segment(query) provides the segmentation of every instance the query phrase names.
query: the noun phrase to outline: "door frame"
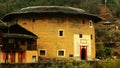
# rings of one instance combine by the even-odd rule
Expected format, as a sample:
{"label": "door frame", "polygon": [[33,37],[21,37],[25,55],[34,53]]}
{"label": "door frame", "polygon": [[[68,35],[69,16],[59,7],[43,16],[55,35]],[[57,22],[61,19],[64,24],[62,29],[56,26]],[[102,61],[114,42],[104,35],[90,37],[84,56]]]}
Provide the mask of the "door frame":
{"label": "door frame", "polygon": [[84,60],[87,60],[88,52],[87,54],[88,48],[88,46],[80,46],[80,59],[83,60],[82,58],[82,50],[84,47],[86,51],[85,55],[85,59]]}

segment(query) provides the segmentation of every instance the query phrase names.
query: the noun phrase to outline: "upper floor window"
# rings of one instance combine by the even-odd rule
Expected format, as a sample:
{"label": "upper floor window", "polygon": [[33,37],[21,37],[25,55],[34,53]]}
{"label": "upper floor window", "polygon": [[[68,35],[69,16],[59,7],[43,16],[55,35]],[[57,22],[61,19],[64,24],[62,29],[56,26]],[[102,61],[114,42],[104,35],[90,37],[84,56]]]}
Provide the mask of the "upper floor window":
{"label": "upper floor window", "polygon": [[91,19],[89,22],[90,27],[92,28],[93,24],[93,21]]}
{"label": "upper floor window", "polygon": [[91,35],[91,41],[93,38],[92,33]]}
{"label": "upper floor window", "polygon": [[82,20],[83,24],[85,24],[85,19]]}
{"label": "upper floor window", "polygon": [[59,37],[63,37],[64,35],[64,30],[60,29],[58,32]]}
{"label": "upper floor window", "polygon": [[34,19],[33,17],[32,22],[35,22],[35,18]]}
{"label": "upper floor window", "polygon": [[82,34],[79,34],[79,38],[82,38]]}

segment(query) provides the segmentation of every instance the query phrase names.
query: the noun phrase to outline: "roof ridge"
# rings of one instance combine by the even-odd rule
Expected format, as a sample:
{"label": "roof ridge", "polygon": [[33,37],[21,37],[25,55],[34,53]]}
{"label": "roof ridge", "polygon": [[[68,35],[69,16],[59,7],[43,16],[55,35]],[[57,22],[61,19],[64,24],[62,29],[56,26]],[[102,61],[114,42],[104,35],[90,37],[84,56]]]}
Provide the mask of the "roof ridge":
{"label": "roof ridge", "polygon": [[78,8],[71,7],[67,6],[33,6],[29,7],[26,7],[21,9],[20,11],[26,11],[27,10],[40,8],[43,9],[41,8],[46,9],[44,8],[48,9],[55,8],[62,9],[66,9],[73,10],[77,12],[82,12],[86,13],[86,11],[82,9]]}
{"label": "roof ridge", "polygon": [[21,10],[17,12],[13,12],[6,15],[1,19],[6,22],[10,20],[11,18],[15,18],[12,16],[15,16],[25,14],[35,14],[42,13],[40,14],[45,13],[50,13],[48,14],[53,13],[57,13],[68,14],[81,15],[90,16],[91,18],[95,18],[95,21],[99,21],[102,19],[97,16],[92,14],[90,14],[84,10],[79,8],[70,7],[66,6],[32,6],[30,7],[22,8]]}
{"label": "roof ridge", "polygon": [[38,38],[38,36],[31,31],[29,30],[17,23],[12,23],[14,24],[10,24],[10,28],[11,27],[15,25],[16,25],[20,26],[23,30],[24,29],[34,35]]}

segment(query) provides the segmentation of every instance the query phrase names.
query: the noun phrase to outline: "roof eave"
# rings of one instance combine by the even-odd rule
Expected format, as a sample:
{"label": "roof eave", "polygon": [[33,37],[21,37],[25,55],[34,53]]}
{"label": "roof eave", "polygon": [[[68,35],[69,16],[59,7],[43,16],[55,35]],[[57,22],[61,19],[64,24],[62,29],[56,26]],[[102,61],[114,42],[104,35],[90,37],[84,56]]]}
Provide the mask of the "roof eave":
{"label": "roof eave", "polygon": [[5,22],[8,22],[10,19],[11,18],[14,16],[25,14],[34,13],[61,13],[68,14],[79,15],[83,15],[88,16],[94,19],[95,22],[98,22],[102,20],[101,18],[95,15],[90,14],[86,13],[73,13],[61,12],[23,12],[25,13],[21,12],[12,12],[14,13],[10,13],[4,16],[1,20]]}
{"label": "roof eave", "polygon": [[26,38],[33,39],[37,39],[39,37],[35,36],[23,34],[19,34],[11,33],[4,33],[3,36],[4,38],[8,37],[9,38]]}

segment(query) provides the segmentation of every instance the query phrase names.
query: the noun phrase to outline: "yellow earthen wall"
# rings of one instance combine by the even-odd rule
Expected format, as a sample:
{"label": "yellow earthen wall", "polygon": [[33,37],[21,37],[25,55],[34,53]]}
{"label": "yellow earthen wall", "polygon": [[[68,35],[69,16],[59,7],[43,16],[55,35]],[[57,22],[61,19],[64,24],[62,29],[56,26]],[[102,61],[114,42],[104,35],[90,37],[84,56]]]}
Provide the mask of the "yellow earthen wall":
{"label": "yellow earthen wall", "polygon": [[38,56],[37,51],[26,51],[26,62],[24,63],[32,63],[33,62],[33,58],[31,57],[36,56],[36,62],[38,62]]}
{"label": "yellow earthen wall", "polygon": [[[63,20],[65,21],[60,21],[62,19],[59,19],[59,20],[54,17],[50,19],[46,18],[41,19],[37,18],[35,18],[35,22],[32,21],[32,18],[18,18],[18,23],[23,27],[37,35],[39,37],[37,41],[38,49],[38,54],[40,57],[39,51],[40,49],[44,49],[48,52],[46,52],[46,56],[43,57],[50,58],[58,58],[57,54],[57,50],[60,49],[64,49],[65,51],[65,57],[63,58],[69,58],[69,54],[74,54],[74,34],[78,34],[89,35],[90,37],[91,33],[93,35],[93,39],[91,41],[91,49],[92,57],[90,58],[95,58],[95,42],[94,25],[91,29],[89,22],[89,19],[85,19],[85,24],[83,24],[83,19],[79,18],[76,19],[74,18],[67,17]],[[59,29],[64,31],[64,35],[63,37],[59,37],[58,34]],[[32,53],[31,51],[31,53],[29,52],[31,55]]]}
{"label": "yellow earthen wall", "polygon": [[1,54],[0,59],[0,63],[5,63],[5,61],[3,59],[3,54],[4,53],[0,52],[0,56]]}

